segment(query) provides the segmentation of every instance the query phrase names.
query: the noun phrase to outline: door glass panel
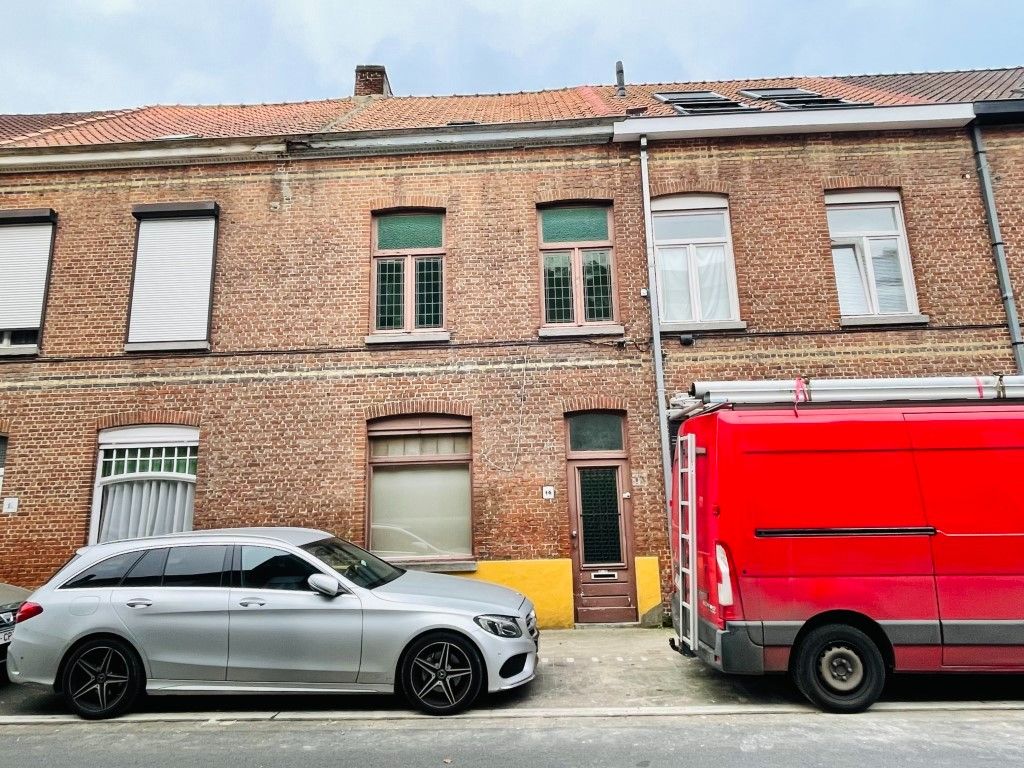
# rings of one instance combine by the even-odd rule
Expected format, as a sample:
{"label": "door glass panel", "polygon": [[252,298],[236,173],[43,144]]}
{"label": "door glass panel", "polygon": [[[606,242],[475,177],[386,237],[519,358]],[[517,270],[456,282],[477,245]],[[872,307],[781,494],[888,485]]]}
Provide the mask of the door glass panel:
{"label": "door glass panel", "polygon": [[163,587],[220,587],[226,546],[190,546],[188,547],[174,547],[170,549],[164,573]]}
{"label": "door glass panel", "polygon": [[620,529],[618,472],[616,467],[587,467],[578,469],[583,547],[582,565],[591,565],[623,562]]}
{"label": "door glass panel", "polygon": [[122,586],[135,588],[160,586],[162,581],[164,566],[168,551],[166,547],[147,551],[126,576],[122,582]]}
{"label": "door glass panel", "polygon": [[310,591],[307,581],[310,575],[319,572],[314,566],[293,555],[278,549],[269,547],[242,546],[242,557],[241,587],[245,589],[260,589]]}
{"label": "door glass panel", "polygon": [[604,412],[586,412],[569,416],[570,446],[571,451],[619,451],[623,450],[622,417],[617,414]]}

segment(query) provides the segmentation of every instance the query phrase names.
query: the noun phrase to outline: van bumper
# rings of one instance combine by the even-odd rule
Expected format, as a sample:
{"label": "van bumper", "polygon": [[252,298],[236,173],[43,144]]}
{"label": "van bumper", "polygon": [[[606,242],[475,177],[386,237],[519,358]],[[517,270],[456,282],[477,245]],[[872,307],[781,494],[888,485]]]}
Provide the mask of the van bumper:
{"label": "van bumper", "polygon": [[720,629],[705,620],[701,620],[698,633],[698,655],[701,660],[722,672],[734,674],[764,675],[764,650],[762,646],[754,642],[745,623],[727,622],[725,630]]}

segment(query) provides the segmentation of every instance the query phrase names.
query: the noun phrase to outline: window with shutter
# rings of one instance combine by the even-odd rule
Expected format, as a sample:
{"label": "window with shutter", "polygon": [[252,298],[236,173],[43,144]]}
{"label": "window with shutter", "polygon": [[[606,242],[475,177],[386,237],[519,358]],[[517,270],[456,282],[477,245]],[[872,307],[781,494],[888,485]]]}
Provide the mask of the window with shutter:
{"label": "window with shutter", "polygon": [[54,233],[56,214],[49,209],[0,212],[0,355],[30,354],[38,352]]}
{"label": "window with shutter", "polygon": [[168,349],[208,349],[217,220],[217,205],[203,203],[176,210],[166,206],[137,206],[133,212],[139,220],[135,266],[126,350],[133,351]]}
{"label": "window with shutter", "polygon": [[895,190],[861,190],[830,193],[826,195],[827,215],[840,311],[844,321],[909,318],[924,321],[926,317],[919,315],[899,196]]}

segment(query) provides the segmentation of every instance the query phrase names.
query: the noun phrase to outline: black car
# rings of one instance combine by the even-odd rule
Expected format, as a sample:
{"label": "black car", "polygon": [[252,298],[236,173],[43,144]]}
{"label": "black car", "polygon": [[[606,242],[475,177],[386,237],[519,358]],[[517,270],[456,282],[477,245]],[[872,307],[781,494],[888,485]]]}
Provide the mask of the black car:
{"label": "black car", "polygon": [[7,650],[13,635],[16,611],[30,594],[29,590],[0,582],[0,670],[5,671],[6,666]]}

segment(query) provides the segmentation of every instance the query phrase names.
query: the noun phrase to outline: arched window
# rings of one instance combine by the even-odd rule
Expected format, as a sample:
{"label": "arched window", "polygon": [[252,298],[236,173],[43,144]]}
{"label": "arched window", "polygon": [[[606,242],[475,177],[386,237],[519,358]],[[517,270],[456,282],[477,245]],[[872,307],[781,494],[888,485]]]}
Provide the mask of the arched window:
{"label": "arched window", "polygon": [[728,207],[728,199],[725,195],[685,194],[656,198],[651,202],[658,277],[660,316],[664,325],[711,325],[739,321],[739,314]]}
{"label": "arched window", "polygon": [[379,419],[369,423],[369,548],[382,557],[401,560],[465,559],[472,556],[471,489],[471,423],[469,418],[431,415]]}
{"label": "arched window", "polygon": [[90,533],[90,543],[187,531],[192,529],[196,478],[198,463],[198,428],[183,426],[151,425],[106,429],[99,433],[99,450]]}

